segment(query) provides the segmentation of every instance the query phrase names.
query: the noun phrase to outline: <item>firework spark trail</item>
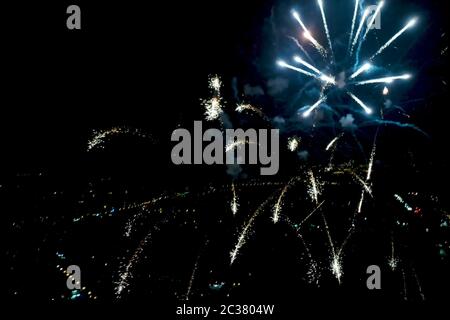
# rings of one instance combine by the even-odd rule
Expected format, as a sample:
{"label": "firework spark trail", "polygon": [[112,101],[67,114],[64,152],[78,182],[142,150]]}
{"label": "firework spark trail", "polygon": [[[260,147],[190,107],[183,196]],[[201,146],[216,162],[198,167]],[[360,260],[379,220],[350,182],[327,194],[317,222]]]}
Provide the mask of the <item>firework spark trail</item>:
{"label": "firework spark trail", "polygon": [[343,251],[349,240],[355,231],[355,227],[353,225],[349,230],[347,236],[340,247],[338,252],[338,256],[342,256]]}
{"label": "firework spark trail", "polygon": [[320,9],[323,22],[328,42],[330,48],[330,52],[333,60],[334,60],[334,55],[332,43],[329,31],[325,14],[323,6],[323,0],[318,0],[318,2]]}
{"label": "firework spark trail", "polygon": [[256,107],[252,105],[248,104],[240,104],[236,107],[235,111],[241,113],[247,110],[255,113],[265,120],[268,120],[268,118],[264,113],[263,111]]}
{"label": "firework spark trail", "polygon": [[320,276],[319,269],[317,263],[313,257],[309,246],[303,236],[299,231],[300,227],[298,227],[293,223],[292,223],[288,217],[284,216],[281,218],[291,227],[295,230],[295,233],[302,243],[306,253],[309,260],[309,269],[307,273],[309,283],[315,283],[317,286],[319,283]]}
{"label": "firework spark trail", "polygon": [[294,56],[294,60],[299,63],[305,66],[311,70],[315,72],[319,75],[322,75],[322,72],[312,65],[308,63],[302,59],[298,56]]}
{"label": "firework spark trail", "polygon": [[353,37],[354,33],[354,31],[356,23],[357,14],[359,6],[359,0],[356,0],[355,3],[354,13],[353,16],[351,28],[351,31],[349,39],[348,48],[348,53],[350,53],[350,50]]}
{"label": "firework spark trail", "polygon": [[357,211],[359,215],[362,211],[362,207],[364,200],[365,193],[364,190],[361,193],[361,195],[360,200],[358,205],[358,209]]}
{"label": "firework spark trail", "polygon": [[145,139],[149,139],[153,141],[153,137],[150,135],[138,129],[123,127],[114,127],[112,128],[98,131],[94,131],[94,136],[88,141],[87,146],[87,152],[91,151],[97,148],[102,149],[104,148],[104,145],[107,139],[113,137],[126,135],[133,136]]}
{"label": "firework spark trail", "polygon": [[293,10],[292,13],[293,16],[298,22],[302,28],[304,32],[308,32],[308,30],[301,19],[299,14],[297,14],[299,13]]}
{"label": "firework spark trail", "polygon": [[249,144],[256,144],[256,142],[247,140],[235,140],[237,141],[229,142],[228,142],[225,148],[225,152],[229,152],[244,145]]}
{"label": "firework spark trail", "polygon": [[398,257],[397,259],[395,255],[394,238],[392,234],[391,235],[391,256],[389,260],[388,259],[388,264],[392,271],[395,271],[397,267],[398,263]]}
{"label": "firework spark trail", "polygon": [[309,214],[298,224],[297,231],[298,231],[305,222],[310,219],[310,217],[314,215],[323,205],[325,202],[325,200],[324,200]]}
{"label": "firework spark trail", "polygon": [[170,197],[163,195],[156,198],[152,199],[148,201],[142,202],[135,204],[131,204],[122,209],[117,210],[119,211],[124,210],[130,210],[140,208],[141,210],[136,214],[131,217],[127,222],[125,226],[125,234],[124,232],[125,237],[129,238],[130,237],[138,222],[144,215],[144,213],[149,211],[144,211],[149,209],[149,207],[163,200],[167,200]]}
{"label": "firework spark trail", "polygon": [[312,112],[313,111],[320,106],[320,104],[327,100],[327,96],[323,96],[315,103],[306,110],[303,114],[303,118],[306,118],[310,116]]}
{"label": "firework spark trail", "polygon": [[186,302],[187,300],[188,302],[192,287],[195,277],[196,271],[197,273],[198,264],[200,256],[199,254],[198,256],[194,265],[194,266],[189,283],[186,294],[185,295],[185,300]]}
{"label": "firework spark trail", "polygon": [[372,65],[369,63],[365,63],[364,65],[360,67],[357,71],[350,76],[350,79],[353,79],[357,77],[364,72],[367,71],[372,68]]}
{"label": "firework spark trail", "polygon": [[334,165],[333,164],[335,154],[337,147],[336,149],[336,145],[333,145],[333,146],[329,160],[328,166],[327,166],[325,170],[326,172],[330,172],[333,168]]}
{"label": "firework spark trail", "polygon": [[376,142],[378,134],[378,130],[377,129],[376,135],[371,153],[370,159],[367,172],[366,181],[367,182],[371,180],[371,178],[373,171],[373,166],[376,154],[377,144]]}
{"label": "firework spark trail", "polygon": [[312,170],[309,170],[308,173],[310,186],[308,191],[311,197],[314,201],[317,205],[318,203],[319,191],[317,182],[315,178],[314,174]]}
{"label": "firework spark trail", "polygon": [[413,211],[413,208],[405,201],[404,200],[400,195],[396,194],[395,193],[394,197],[399,203],[403,204],[404,208],[408,211]]}
{"label": "firework spark trail", "polygon": [[233,215],[236,215],[239,207],[238,199],[237,196],[234,181],[232,184],[232,192],[233,198],[231,202],[231,209],[233,213]]}
{"label": "firework spark trail", "polygon": [[[374,161],[376,154],[377,144],[377,140],[379,131],[379,127],[378,126],[375,136],[372,149],[370,158],[368,166],[366,180],[366,185],[371,179],[373,168]],[[360,214],[362,211],[362,207],[364,200],[365,193],[365,189],[363,188],[361,195],[360,201],[358,207],[357,213]]]}
{"label": "firework spark trail", "polygon": [[230,253],[230,265],[232,265],[235,261],[238,255],[240,250],[242,247],[246,242],[248,235],[249,232],[256,218],[262,213],[264,208],[273,200],[273,196],[271,196],[262,203],[256,210],[244,227],[238,238],[238,240],[234,248]]}
{"label": "firework spark trail", "polygon": [[296,11],[292,11],[292,14],[293,16],[298,22],[302,28],[303,29],[305,38],[311,42],[312,44],[320,54],[324,57],[326,56],[326,51],[311,34],[301,19],[299,15]]}
{"label": "firework spark trail", "polygon": [[392,83],[396,80],[407,80],[411,78],[411,75],[409,74],[404,74],[404,75],[388,77],[373,79],[363,81],[355,83],[357,86],[369,84],[384,83],[388,84]]}
{"label": "firework spark trail", "polygon": [[362,42],[364,42],[368,34],[372,28],[373,25],[377,17],[380,13],[382,8],[384,5],[384,1],[380,1],[374,14],[368,24],[368,26],[364,35],[362,39]]}
{"label": "firework spark trail", "polygon": [[406,31],[417,23],[417,19],[415,18],[413,18],[407,23],[403,29],[402,29],[396,34],[384,45],[369,59],[372,60],[380,54],[386,49],[398,38]]}
{"label": "firework spark trail", "polygon": [[329,149],[334,146],[337,141],[341,138],[342,138],[343,134],[341,134],[339,135],[332,140],[327,146],[325,150],[327,151],[331,150]]}
{"label": "firework spark trail", "polygon": [[335,79],[333,77],[323,74],[322,72],[312,65],[308,63],[299,57],[295,55],[294,60],[297,62],[305,66],[316,73],[317,73],[317,76],[315,76],[317,79],[323,81],[326,85],[331,84],[335,85],[336,83]]}
{"label": "firework spark trail", "polygon": [[321,56],[325,58],[326,56],[326,51],[323,47],[323,46],[319,44],[311,34],[308,30],[307,32],[304,33],[304,37],[310,41],[316,49],[321,55]]}
{"label": "firework spark trail", "polygon": [[300,68],[298,68],[288,64],[285,62],[281,60],[280,60],[276,63],[280,66],[284,68],[287,68],[298,72],[317,79],[319,78],[315,75],[311,73]]}
{"label": "firework spark trail", "polygon": [[372,114],[373,112],[371,108],[369,107],[361,100],[352,93],[351,92],[347,92],[354,101],[367,113],[365,114]]}
{"label": "firework spark trail", "polygon": [[423,292],[422,287],[420,283],[419,278],[414,268],[412,268],[412,271],[414,275],[416,282],[416,283],[418,287],[419,293],[421,297],[422,301],[425,301],[425,296]]}
{"label": "firework spark trail", "polygon": [[152,235],[152,231],[150,231],[143,240],[142,240],[122,272],[120,271],[119,280],[116,284],[115,290],[116,298],[120,299],[123,293],[123,291],[127,289],[130,284],[130,280],[134,277],[132,273],[134,268],[136,264],[139,260],[142,253],[145,247],[151,239]]}
{"label": "firework spark trail", "polygon": [[402,268],[403,287],[404,300],[406,301],[408,300],[407,293],[407,289],[406,276],[404,268]]}
{"label": "firework spark trail", "polygon": [[[99,218],[110,217],[114,214],[115,215],[118,213],[125,212],[130,210],[139,209],[144,209],[151,204],[155,203],[159,201],[169,199],[169,197],[165,195],[158,197],[148,201],[124,204],[120,207],[114,207],[112,212],[112,209],[104,209],[100,211],[88,213],[77,217],[71,220],[75,223],[79,223],[88,218],[94,218],[92,217]],[[141,216],[142,216],[142,212],[139,213],[132,217],[127,223],[127,228],[135,224],[131,221],[136,219]]]}
{"label": "firework spark trail", "polygon": [[205,247],[207,247],[209,240],[206,240],[205,244],[204,245],[203,250],[200,251],[196,259],[192,273],[190,279],[186,294],[185,295],[185,301],[188,301],[190,296],[191,290],[194,282],[198,267],[200,258]]}
{"label": "firework spark trail", "polygon": [[292,40],[303,53],[310,61],[314,61],[313,60],[308,53],[300,43],[297,38],[290,36],[287,37]]}
{"label": "firework spark trail", "polygon": [[369,185],[355,173],[353,171],[352,174],[357,182],[364,188],[365,192],[367,192],[373,199],[372,191]]}
{"label": "firework spark trail", "polygon": [[281,60],[277,61],[277,64],[281,67],[290,69],[306,75],[314,78],[323,82],[327,85],[331,84],[335,85],[336,83],[335,79],[322,73],[314,67],[311,65],[305,62],[301,59],[298,57],[295,58],[302,61],[301,63],[309,66],[309,68],[314,68],[315,72],[319,73],[318,75],[314,74],[303,69],[292,66]]}
{"label": "firework spark trail", "polygon": [[367,8],[364,12],[362,17],[354,39],[350,50],[350,54],[348,55],[352,56],[354,49],[355,46],[357,42],[361,32],[364,26],[366,20],[370,12],[369,8],[368,10]]}
{"label": "firework spark trail", "polygon": [[342,133],[332,140],[327,146],[325,150],[328,151],[331,149],[331,153],[328,166],[327,165],[326,171],[328,172],[332,170],[333,166],[333,162],[335,154],[337,147],[337,141],[345,135]]}
{"label": "firework spark trail", "polygon": [[273,216],[272,221],[276,224],[279,220],[279,219],[283,204],[283,200],[287,191],[297,179],[295,176],[294,178],[289,181],[283,189],[276,203],[273,208]]}
{"label": "firework spark trail", "polygon": [[331,270],[333,274],[337,279],[339,283],[340,284],[341,284],[342,270],[342,262],[341,258],[336,252],[336,250],[331,235],[325,215],[322,213],[323,222],[324,222],[325,229],[330,245],[332,255]]}

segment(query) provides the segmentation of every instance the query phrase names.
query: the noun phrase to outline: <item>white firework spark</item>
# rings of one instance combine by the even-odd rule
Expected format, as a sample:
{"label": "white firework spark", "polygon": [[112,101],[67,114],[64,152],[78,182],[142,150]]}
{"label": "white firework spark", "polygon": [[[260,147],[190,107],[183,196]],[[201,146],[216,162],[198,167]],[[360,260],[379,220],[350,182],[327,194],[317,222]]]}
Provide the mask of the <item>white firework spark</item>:
{"label": "white firework spark", "polygon": [[318,78],[317,76],[311,73],[300,68],[298,68],[288,64],[285,62],[281,60],[280,59],[277,63],[280,67],[287,68],[293,70],[311,77]]}
{"label": "white firework spark", "polygon": [[214,90],[217,94],[220,94],[220,92],[222,84],[221,79],[217,76],[213,76],[215,77],[211,77],[209,83],[209,87]]}
{"label": "white firework spark", "polygon": [[350,92],[347,93],[352,97],[352,99],[360,105],[364,110],[367,114],[372,114],[373,112],[373,110],[369,107],[361,100],[352,93]]}
{"label": "white firework spark", "polygon": [[364,12],[360,22],[360,24],[358,28],[350,50],[350,56],[353,54],[354,48],[358,40],[360,34],[365,24],[365,22],[370,12],[371,11],[367,8]]}
{"label": "white firework spark", "polygon": [[310,196],[314,201],[317,205],[318,204],[319,192],[320,194],[319,186],[312,170],[310,170],[308,171],[309,181],[309,187],[308,192]]}
{"label": "white firework spark", "polygon": [[392,271],[395,271],[398,265],[399,259],[395,257],[391,257],[388,261],[388,264]]}
{"label": "white firework spark", "polygon": [[318,205],[316,207],[312,212],[311,210],[311,213],[306,216],[299,224],[297,229],[299,230],[304,223],[313,215],[318,211],[319,211],[325,202],[325,200],[323,201]]}
{"label": "white firework spark", "polygon": [[372,60],[386,49],[398,38],[406,31],[414,26],[417,22],[417,18],[413,18],[407,23],[403,29],[402,29],[396,34],[384,45],[369,59]]}
{"label": "white firework spark", "polygon": [[[197,257],[195,262],[194,267],[192,272],[187,290],[185,297],[185,300],[188,301],[191,293],[192,288],[195,278],[197,272],[200,259],[201,255],[201,252],[200,252]],[[207,240],[204,246],[205,247],[208,245],[209,241],[210,240]]]}
{"label": "white firework spark", "polygon": [[399,260],[395,255],[394,246],[394,240],[392,235],[391,240],[391,256],[388,261],[388,264],[392,271],[395,271],[397,267]]}
{"label": "white firework spark", "polygon": [[93,137],[88,141],[87,152],[97,149],[104,149],[106,141],[112,137],[123,136],[128,136],[135,137],[152,140],[153,142],[153,138],[148,134],[138,129],[125,127],[115,127],[103,130],[95,131]]}
{"label": "white firework spark", "polygon": [[419,280],[419,278],[414,268],[412,268],[412,271],[414,275],[419,292],[419,293],[421,297],[422,301],[425,301],[425,296],[423,292],[421,284]]}
{"label": "white firework spark", "polygon": [[376,137],[373,146],[371,153],[370,159],[367,172],[366,181],[370,181],[372,176],[374,160],[375,160],[377,146],[376,141]]}
{"label": "white firework spark", "polygon": [[360,183],[363,188],[364,188],[365,192],[366,192],[372,197],[373,197],[372,193],[372,189],[371,188],[364,180],[360,178],[357,174],[353,173],[353,175],[358,183]]}
{"label": "white firework spark", "polygon": [[216,120],[220,117],[223,112],[222,99],[220,92],[222,83],[218,76],[214,76],[209,79],[209,86],[212,91],[213,89],[213,97],[209,99],[203,101],[203,105],[205,108],[205,117],[207,121],[211,121]]}
{"label": "white firework spark", "polygon": [[205,117],[207,121],[212,121],[218,119],[223,112],[221,102],[221,98],[219,97],[214,97],[208,100],[205,100],[203,104],[205,108]]}
{"label": "white firework spark", "polygon": [[317,69],[300,58],[296,56],[294,60],[301,63],[306,66],[310,69],[317,73],[317,75],[300,68],[291,65],[287,63],[282,60],[277,61],[277,64],[281,67],[290,69],[311,77],[315,78],[321,81],[327,85],[331,85],[329,84],[335,85],[336,83],[335,79],[331,76],[328,76],[322,73]]}
{"label": "white firework spark", "polygon": [[140,257],[149,241],[150,241],[153,233],[149,232],[146,237],[142,240],[132,256],[128,262],[123,268],[119,275],[119,279],[116,284],[115,290],[116,298],[120,299],[123,293],[128,287],[133,276],[133,271],[138,261],[139,261]]}
{"label": "white firework spark", "polygon": [[353,79],[357,77],[364,72],[369,70],[373,67],[372,66],[370,63],[366,63],[361,67],[354,73],[350,76],[350,79]]}
{"label": "white firework spark", "polygon": [[411,75],[409,74],[403,74],[405,75],[386,77],[380,78],[367,80],[359,82],[358,82],[354,85],[363,85],[370,84],[383,83],[390,84],[394,82],[396,80],[407,80],[411,78]]}
{"label": "white firework spark", "polygon": [[315,72],[319,75],[322,75],[322,72],[315,67],[305,61],[298,56],[294,56],[294,60],[299,63],[305,66]]}
{"label": "white firework spark", "polygon": [[236,107],[235,111],[241,113],[245,111],[248,111],[253,112],[260,116],[261,118],[266,119],[267,119],[267,117],[262,110],[252,105],[248,104],[240,104]]}
{"label": "white firework spark", "polygon": [[364,189],[361,193],[360,201],[359,202],[357,211],[359,215],[362,211],[362,207],[364,200],[364,198],[365,194]]}
{"label": "white firework spark", "polygon": [[297,46],[305,55],[311,62],[312,60],[312,59],[308,53],[303,46],[302,46],[297,38],[290,36],[287,37],[292,40]]}
{"label": "white firework spark", "polygon": [[327,146],[325,150],[328,151],[332,148],[335,144],[343,135],[344,134],[340,134],[340,135],[334,138]]}
{"label": "white firework spark", "polygon": [[[377,130],[374,141],[368,166],[366,180],[366,184],[368,184],[371,179],[373,170],[373,166],[376,154],[377,145],[376,140],[377,142],[378,131],[379,130]],[[359,215],[362,211],[362,207],[366,190],[363,186],[363,188],[361,194],[360,202],[359,203],[357,212]]]}
{"label": "white firework spark", "polygon": [[320,9],[323,22],[328,42],[330,49],[331,55],[334,61],[334,55],[332,43],[330,35],[326,18],[323,6],[323,0],[318,0],[318,2]]}
{"label": "white firework spark", "polygon": [[262,213],[264,209],[268,204],[269,202],[273,200],[273,197],[270,197],[264,201],[256,210],[245,225],[240,234],[238,238],[238,240],[234,248],[230,253],[230,265],[234,263],[238,255],[240,250],[242,247],[246,242],[249,233],[257,217]]}
{"label": "white firework spark", "polygon": [[413,211],[413,209],[400,195],[396,194],[394,196],[396,200],[400,203],[404,205],[404,208],[408,211]]}
{"label": "white firework spark", "polygon": [[354,11],[351,28],[351,31],[349,39],[348,48],[348,52],[350,52],[350,49],[354,33],[355,25],[356,25],[356,21],[359,5],[359,0],[356,0],[355,3]]}
{"label": "white firework spark", "polygon": [[332,260],[331,267],[332,272],[335,276],[339,283],[341,283],[341,279],[343,275],[342,264],[341,257],[339,256],[334,256]]}
{"label": "white firework spark", "polygon": [[279,220],[283,204],[283,202],[285,195],[288,190],[292,185],[292,183],[297,179],[295,178],[294,178],[290,181],[289,181],[283,189],[278,199],[273,208],[273,214],[272,221],[276,224]]}
{"label": "white firework spark", "polygon": [[237,140],[228,142],[225,148],[225,152],[229,152],[241,147],[247,144],[255,144],[257,143],[255,141],[247,140],[240,139],[242,140]]}
{"label": "white firework spark", "polygon": [[297,137],[290,137],[288,140],[288,149],[292,152],[296,151],[299,147],[301,142],[301,139]]}
{"label": "white firework spark", "polygon": [[324,222],[325,229],[330,245],[331,252],[332,256],[330,267],[331,271],[338,281],[340,285],[341,283],[341,279],[343,274],[342,267],[342,260],[340,254],[337,253],[331,235],[325,215],[322,213],[323,222]]}
{"label": "white firework spark", "polygon": [[301,19],[299,13],[293,10],[292,13],[293,16],[298,22],[302,28],[304,32],[304,34],[303,34],[306,39],[309,40],[319,53],[324,57],[326,56],[326,51],[311,34],[309,30],[307,29],[305,25]]}
{"label": "white firework spark", "polygon": [[236,191],[235,185],[236,184],[232,183],[232,193],[233,197],[231,203],[231,208],[233,215],[236,215],[239,207],[238,199]]}
{"label": "white firework spark", "polygon": [[305,118],[309,117],[313,111],[317,108],[325,101],[327,97],[325,96],[323,96],[315,103],[311,106],[304,112],[302,116]]}

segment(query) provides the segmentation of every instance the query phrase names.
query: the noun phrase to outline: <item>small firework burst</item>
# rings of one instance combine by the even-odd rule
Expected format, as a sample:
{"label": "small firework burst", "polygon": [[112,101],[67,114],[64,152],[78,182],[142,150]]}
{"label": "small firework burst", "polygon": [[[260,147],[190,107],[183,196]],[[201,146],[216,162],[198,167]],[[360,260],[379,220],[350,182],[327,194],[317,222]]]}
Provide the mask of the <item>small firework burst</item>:
{"label": "small firework burst", "polygon": [[290,137],[288,140],[288,147],[289,151],[293,152],[295,151],[299,148],[301,141],[301,139],[299,137],[295,136],[294,137]]}

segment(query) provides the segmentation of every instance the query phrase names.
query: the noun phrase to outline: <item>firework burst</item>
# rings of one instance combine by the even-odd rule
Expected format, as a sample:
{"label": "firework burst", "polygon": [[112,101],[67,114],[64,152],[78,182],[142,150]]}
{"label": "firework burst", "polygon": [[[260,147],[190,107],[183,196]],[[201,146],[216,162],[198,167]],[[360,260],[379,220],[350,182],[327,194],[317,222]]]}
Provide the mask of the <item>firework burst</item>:
{"label": "firework burst", "polygon": [[[322,87],[322,95],[313,105],[306,107],[303,113],[304,118],[308,117],[327,100],[330,90],[326,90],[334,87],[341,89],[345,88],[345,91],[359,107],[361,107],[367,115],[371,115],[374,111],[362,99],[352,92],[357,86],[383,83],[390,84],[397,80],[407,80],[413,77],[409,74],[395,76],[388,76],[355,82],[354,79],[363,75],[373,67],[372,61],[385,50],[390,47],[393,42],[409,29],[413,27],[417,22],[416,18],[411,19],[408,23],[363,64],[358,66],[359,56],[359,49],[365,41],[377,17],[380,15],[385,3],[383,0],[379,2],[374,14],[370,17],[370,7],[365,8],[360,18],[357,29],[356,27],[360,1],[356,1],[351,27],[347,56],[356,60],[351,75],[344,80],[336,81],[337,76],[324,74],[319,68],[305,61],[300,56],[294,56],[293,60],[307,69],[307,70],[294,66],[282,60],[276,62],[280,67],[289,69],[310,77],[317,79]],[[326,50],[311,34],[298,11],[292,11],[292,16],[299,24],[304,33],[305,40],[306,38],[324,58],[329,58],[328,62],[324,69],[327,69],[334,64],[334,54],[333,45],[329,30],[324,8],[325,4],[323,0],[317,0],[318,3],[329,48]],[[300,41],[296,39],[299,47],[305,51]]]}

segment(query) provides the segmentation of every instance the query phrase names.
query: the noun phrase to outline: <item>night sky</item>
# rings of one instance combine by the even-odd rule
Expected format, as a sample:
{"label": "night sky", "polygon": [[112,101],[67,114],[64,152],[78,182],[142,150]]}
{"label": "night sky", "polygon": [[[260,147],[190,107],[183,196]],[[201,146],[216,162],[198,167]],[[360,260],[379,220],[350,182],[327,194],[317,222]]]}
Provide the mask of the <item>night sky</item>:
{"label": "night sky", "polygon": [[[78,1],[3,3],[1,24],[3,48],[2,85],[0,200],[6,236],[3,264],[7,267],[2,286],[9,301],[59,304],[170,303],[167,314],[175,314],[174,307],[183,304],[275,304],[277,311],[295,310],[286,301],[353,301],[398,303],[448,300],[450,239],[448,135],[448,28],[445,1],[387,0],[382,12],[381,30],[372,30],[356,53],[349,59],[347,49],[355,0],[323,1],[336,60],[321,56],[305,39],[290,10],[296,9],[313,35],[329,51],[318,4],[313,0],[172,2]],[[260,176],[259,166],[195,165],[174,166],[171,160],[171,133],[178,128],[193,130],[194,120],[202,120],[204,128],[280,129],[280,170],[275,176]],[[364,80],[408,73],[412,78],[388,83],[341,88],[326,86],[327,99],[306,119],[301,113],[321,97],[322,82],[278,65],[279,58],[294,66],[293,55],[306,56],[290,37],[296,38],[312,58],[308,61],[333,76],[345,71],[347,77],[413,17],[419,21],[373,61],[374,69]],[[215,76],[221,79],[222,114],[214,121],[205,121],[205,101],[217,95],[208,85]],[[80,5],[82,30],[66,29],[66,8],[72,4]],[[81,267],[82,290],[68,290],[65,271],[70,264]],[[381,290],[368,290],[366,268],[377,264],[381,270]],[[368,116],[346,92],[347,88],[373,108],[374,113]],[[229,259],[243,232],[246,239],[232,264]],[[257,111],[236,112],[237,105],[250,103]],[[275,205],[281,204],[281,219],[275,224],[272,218]],[[361,1],[356,27],[365,7],[377,1]],[[333,258],[338,258],[341,277],[332,272]],[[300,142],[292,151],[288,148],[289,138]],[[232,212],[233,195],[237,196],[237,213]],[[373,174],[365,179],[370,166]],[[390,92],[383,95],[385,85]]]}

